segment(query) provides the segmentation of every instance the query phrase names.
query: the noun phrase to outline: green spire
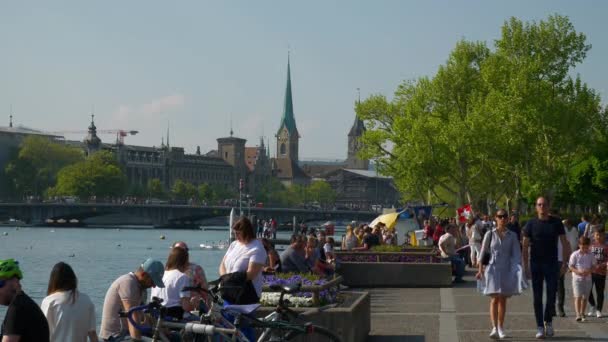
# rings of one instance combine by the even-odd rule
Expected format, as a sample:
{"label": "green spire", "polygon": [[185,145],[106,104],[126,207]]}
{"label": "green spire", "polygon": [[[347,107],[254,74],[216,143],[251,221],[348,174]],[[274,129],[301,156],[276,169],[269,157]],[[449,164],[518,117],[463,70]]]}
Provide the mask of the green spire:
{"label": "green spire", "polygon": [[295,135],[296,137],[299,135],[296,126],[295,118],[293,110],[292,93],[291,86],[290,67],[289,54],[288,56],[287,82],[286,86],[284,102],[284,109],[281,121],[280,127],[277,134],[280,133],[284,126],[286,127],[290,135]]}

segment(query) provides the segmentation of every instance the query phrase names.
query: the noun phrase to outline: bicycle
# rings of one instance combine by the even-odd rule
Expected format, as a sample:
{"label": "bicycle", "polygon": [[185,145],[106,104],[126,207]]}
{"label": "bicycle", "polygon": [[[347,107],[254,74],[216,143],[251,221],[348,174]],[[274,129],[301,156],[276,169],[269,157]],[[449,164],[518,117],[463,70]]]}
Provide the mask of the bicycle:
{"label": "bicycle", "polygon": [[[207,290],[200,287],[185,287],[182,291],[202,291],[208,293],[212,299],[211,306],[208,311],[200,316],[199,322],[182,322],[166,321],[165,309],[160,304],[162,300],[154,297],[152,303],[133,308],[127,313],[129,320],[136,328],[145,333],[153,335],[152,339],[145,339],[145,341],[169,341],[167,335],[163,332],[163,328],[169,328],[178,329],[182,341],[202,342],[204,336],[208,339],[214,335],[218,335],[227,340],[238,342],[251,342],[240,329],[247,327],[253,327],[260,335],[257,342],[269,342],[288,341],[300,336],[305,335],[315,341],[328,341],[341,342],[341,338],[328,329],[308,321],[297,323],[311,314],[324,311],[335,306],[334,304],[308,310],[302,313],[298,313],[287,307],[288,301],[284,299],[284,295],[300,292],[302,284],[295,284],[284,286],[278,285],[270,286],[273,290],[281,292],[278,305],[272,313],[260,319],[254,316],[255,311],[261,304],[241,305],[228,305],[224,307],[224,302],[219,293],[227,287],[218,286],[219,281],[214,281],[209,283],[211,287]],[[132,316],[135,311],[158,311],[155,315],[156,321],[154,328],[140,326],[133,321]],[[233,322],[226,318],[227,314],[234,318]]]}

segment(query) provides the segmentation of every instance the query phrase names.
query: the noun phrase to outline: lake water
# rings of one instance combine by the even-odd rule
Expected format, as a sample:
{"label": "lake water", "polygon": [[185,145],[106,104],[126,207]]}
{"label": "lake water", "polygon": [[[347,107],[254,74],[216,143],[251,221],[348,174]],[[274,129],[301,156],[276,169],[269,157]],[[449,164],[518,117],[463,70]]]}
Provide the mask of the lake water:
{"label": "lake water", "polygon": [[[98,324],[101,320],[102,307],[105,294],[112,282],[121,275],[135,270],[148,257],[155,258],[165,263],[172,243],[176,241],[185,241],[190,249],[190,260],[202,266],[209,281],[218,278],[218,267],[226,250],[201,250],[198,245],[211,241],[227,240],[227,231],[178,230],[164,229],[116,229],[25,227],[18,228],[10,227],[0,227],[0,259],[14,258],[18,260],[24,276],[21,282],[25,292],[39,304],[46,295],[50,271],[57,262],[64,261],[73,268],[78,278],[78,289],[89,295],[95,306]],[[0,305],[0,323],[4,320],[6,307]],[[279,232],[279,238],[288,238],[289,232]],[[165,240],[160,239],[161,234],[165,236]]]}

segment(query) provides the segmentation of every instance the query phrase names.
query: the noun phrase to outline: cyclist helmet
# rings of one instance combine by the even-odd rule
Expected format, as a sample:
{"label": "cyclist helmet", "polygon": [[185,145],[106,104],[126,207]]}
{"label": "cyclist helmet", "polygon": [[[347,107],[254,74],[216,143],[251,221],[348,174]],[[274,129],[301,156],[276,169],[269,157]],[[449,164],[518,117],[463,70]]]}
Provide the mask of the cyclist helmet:
{"label": "cyclist helmet", "polygon": [[7,280],[16,277],[19,279],[23,279],[22,273],[19,267],[18,262],[13,259],[7,259],[5,260],[0,260],[0,279]]}

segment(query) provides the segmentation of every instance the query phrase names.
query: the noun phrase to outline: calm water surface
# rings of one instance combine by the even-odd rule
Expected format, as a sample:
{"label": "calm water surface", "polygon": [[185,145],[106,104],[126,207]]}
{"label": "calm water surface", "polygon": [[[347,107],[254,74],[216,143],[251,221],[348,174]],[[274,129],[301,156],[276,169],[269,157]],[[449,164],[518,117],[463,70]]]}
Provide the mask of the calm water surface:
{"label": "calm water surface", "polygon": [[[227,240],[227,235],[225,231],[178,230],[164,229],[95,229],[31,227],[23,228],[0,227],[0,259],[14,258],[19,261],[24,277],[21,282],[25,292],[39,304],[45,296],[51,269],[58,261],[63,261],[71,265],[79,279],[78,288],[89,296],[95,305],[98,324],[101,320],[102,307],[105,294],[112,282],[121,275],[134,271],[147,257],[153,257],[165,263],[171,243],[179,240],[185,241],[190,248],[190,260],[203,266],[209,281],[218,278],[218,267],[226,250],[201,250],[198,245],[211,241]],[[4,320],[6,307],[0,305],[0,322]],[[288,233],[281,232],[278,237],[288,237]],[[160,239],[161,234],[165,236],[165,240]],[[3,236],[4,231],[9,235]]]}

